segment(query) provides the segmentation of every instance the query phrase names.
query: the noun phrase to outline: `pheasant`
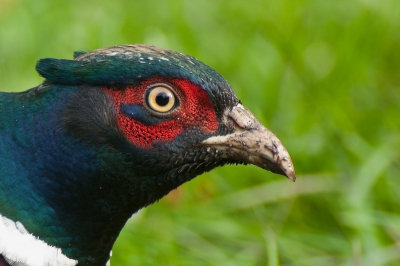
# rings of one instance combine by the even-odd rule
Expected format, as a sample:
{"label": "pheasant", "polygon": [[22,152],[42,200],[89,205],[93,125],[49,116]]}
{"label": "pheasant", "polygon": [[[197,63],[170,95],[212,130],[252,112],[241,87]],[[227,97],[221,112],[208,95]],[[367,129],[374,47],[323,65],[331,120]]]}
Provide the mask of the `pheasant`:
{"label": "pheasant", "polygon": [[13,93],[0,92],[0,266],[7,265],[107,265],[113,245],[125,223],[134,213],[160,199],[174,189],[197,176],[216,167],[228,164],[252,164],[275,173],[283,175],[294,181],[296,177],[290,156],[280,140],[270,131],[259,123],[252,113],[242,105],[225,79],[210,67],[188,55],[147,45],[124,45],[109,47],[88,52],[75,52],[73,60],[45,58],[38,61],[36,69],[45,80],[38,86],[23,92]]}

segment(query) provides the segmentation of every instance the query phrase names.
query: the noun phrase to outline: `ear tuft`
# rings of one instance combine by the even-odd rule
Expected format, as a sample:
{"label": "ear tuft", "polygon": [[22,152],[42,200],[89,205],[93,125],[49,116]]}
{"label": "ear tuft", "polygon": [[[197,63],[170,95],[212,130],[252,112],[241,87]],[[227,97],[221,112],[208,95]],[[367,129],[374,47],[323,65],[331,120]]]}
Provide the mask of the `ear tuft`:
{"label": "ear tuft", "polygon": [[84,71],[78,71],[86,68],[79,68],[82,66],[82,62],[71,60],[45,58],[39,60],[36,65],[36,69],[39,74],[47,80],[54,83],[69,85],[74,85],[83,84],[82,80],[85,73],[78,73]]}

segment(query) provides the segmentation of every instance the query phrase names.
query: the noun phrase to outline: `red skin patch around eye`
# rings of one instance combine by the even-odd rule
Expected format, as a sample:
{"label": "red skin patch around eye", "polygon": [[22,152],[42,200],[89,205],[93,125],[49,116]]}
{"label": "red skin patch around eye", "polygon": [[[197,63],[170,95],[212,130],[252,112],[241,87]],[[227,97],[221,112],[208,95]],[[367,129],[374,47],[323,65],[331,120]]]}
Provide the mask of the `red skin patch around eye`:
{"label": "red skin patch around eye", "polygon": [[[111,96],[115,103],[118,124],[129,141],[138,146],[145,148],[151,148],[154,141],[158,140],[165,141],[173,140],[177,136],[184,131],[193,128],[199,128],[207,132],[213,132],[218,129],[218,122],[214,108],[209,99],[207,92],[200,87],[186,80],[176,79],[167,79],[158,78],[145,81],[135,87],[128,87],[122,90],[105,89],[106,93]],[[168,121],[163,122],[153,125],[146,125],[124,114],[120,110],[121,104],[127,104],[145,106],[145,96],[148,86],[153,83],[162,83],[164,82],[171,84],[175,89],[180,106],[167,117]]]}

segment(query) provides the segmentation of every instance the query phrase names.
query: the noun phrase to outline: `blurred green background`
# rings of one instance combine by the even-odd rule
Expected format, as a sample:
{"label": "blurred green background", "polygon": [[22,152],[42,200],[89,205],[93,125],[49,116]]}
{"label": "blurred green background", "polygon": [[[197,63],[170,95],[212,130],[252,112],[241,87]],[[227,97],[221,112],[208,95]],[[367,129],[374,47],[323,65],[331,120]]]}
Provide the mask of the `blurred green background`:
{"label": "blurred green background", "polygon": [[241,1],[237,0],[95,1],[27,1],[0,0],[0,89],[4,91],[21,91],[38,85],[43,79],[33,70],[37,60],[44,57],[71,58],[74,50],[90,50],[115,44],[146,43],[190,54],[216,69],[228,80],[244,104],[269,128],[279,136],[291,154],[299,178],[295,183],[252,166],[227,166],[203,175],[184,185],[159,202],[134,215],[122,232],[113,249],[112,265],[381,265],[400,265],[400,123],[400,1],[381,0],[329,1],[317,0]]}

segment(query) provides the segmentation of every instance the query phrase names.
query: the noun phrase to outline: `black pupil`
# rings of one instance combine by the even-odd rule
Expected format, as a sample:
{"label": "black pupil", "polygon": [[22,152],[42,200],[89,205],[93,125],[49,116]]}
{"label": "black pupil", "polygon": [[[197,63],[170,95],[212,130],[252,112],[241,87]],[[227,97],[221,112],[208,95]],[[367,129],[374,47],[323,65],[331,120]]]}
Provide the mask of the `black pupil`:
{"label": "black pupil", "polygon": [[162,92],[158,94],[157,95],[155,100],[156,102],[159,106],[166,106],[169,102],[170,98],[168,94],[163,92]]}

